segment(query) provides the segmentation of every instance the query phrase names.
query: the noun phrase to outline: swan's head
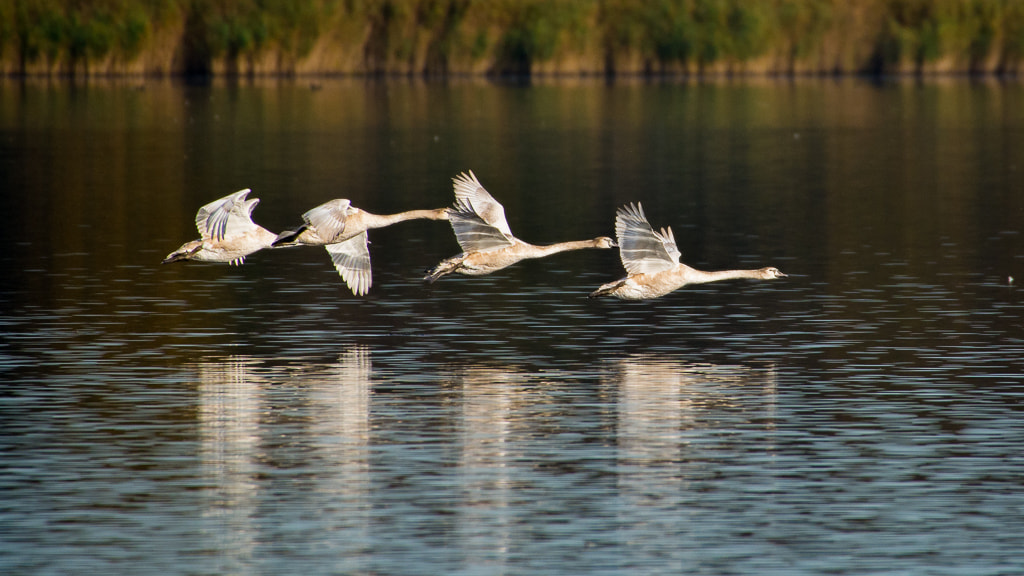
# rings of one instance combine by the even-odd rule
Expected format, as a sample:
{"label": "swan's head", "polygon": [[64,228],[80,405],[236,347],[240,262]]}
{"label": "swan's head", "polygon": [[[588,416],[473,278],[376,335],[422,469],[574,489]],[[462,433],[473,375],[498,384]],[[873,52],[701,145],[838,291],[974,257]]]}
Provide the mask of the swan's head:
{"label": "swan's head", "polygon": [[767,280],[779,278],[787,277],[787,275],[781,272],[778,268],[772,267],[767,267],[759,270],[760,276],[763,279]]}
{"label": "swan's head", "polygon": [[604,249],[608,249],[612,248],[617,247],[616,241],[609,237],[599,237],[594,239],[595,247]]}

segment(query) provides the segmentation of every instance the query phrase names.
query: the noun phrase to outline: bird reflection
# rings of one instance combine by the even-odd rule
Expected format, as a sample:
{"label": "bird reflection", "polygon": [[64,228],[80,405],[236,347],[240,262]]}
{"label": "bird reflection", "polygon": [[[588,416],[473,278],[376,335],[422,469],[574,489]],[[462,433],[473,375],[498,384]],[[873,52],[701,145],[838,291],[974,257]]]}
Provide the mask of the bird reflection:
{"label": "bird reflection", "polygon": [[639,432],[651,427],[658,429],[668,426],[683,429],[698,428],[710,424],[704,418],[707,414],[719,411],[738,411],[743,415],[764,410],[757,418],[774,428],[776,377],[775,368],[752,368],[743,366],[689,363],[657,355],[639,354],[620,359],[614,371],[619,382],[620,441],[624,430],[628,441],[634,428]]}
{"label": "bird reflection", "polygon": [[257,469],[256,456],[259,444],[259,421],[262,381],[251,372],[257,361],[244,356],[235,356],[223,361],[201,363],[198,370],[199,386],[199,405],[198,414],[201,458],[207,490],[208,502],[203,516],[208,522],[206,536],[230,568],[242,568],[251,556],[257,540],[251,521],[257,509],[257,486],[254,480]]}
{"label": "bird reflection", "polygon": [[[743,450],[748,451],[755,445],[773,454],[774,444],[771,432],[774,428],[776,396],[776,374],[773,368],[764,369],[710,364],[693,364],[658,355],[639,354],[622,358],[613,369],[610,377],[618,384],[617,427],[620,492],[633,520],[644,517],[642,510],[648,506],[653,517],[665,518],[657,510],[684,505],[688,485],[703,480],[710,469],[709,462],[729,452],[731,443],[743,443]],[[737,431],[750,428],[751,422],[756,422],[763,430],[753,427],[757,437],[753,440]]]}
{"label": "bird reflection", "polygon": [[307,382],[305,387],[309,389],[308,397],[321,409],[312,419],[318,437],[328,441],[331,446],[337,445],[345,448],[347,456],[349,448],[365,447],[368,440],[369,426],[368,418],[371,364],[369,349],[361,345],[352,347],[341,355],[337,364],[328,367],[326,377]]}
{"label": "bird reflection", "polygon": [[309,496],[315,500],[309,504],[314,511],[341,506],[346,510],[343,520],[332,529],[346,531],[345,540],[352,542],[366,542],[369,537],[370,517],[370,463],[369,459],[370,423],[369,418],[371,361],[369,349],[362,346],[356,346],[342,353],[337,364],[328,367],[323,375],[311,376],[302,383],[310,403],[310,423],[309,436],[315,439],[317,460],[328,464],[318,475],[317,489]]}
{"label": "bird reflection", "polygon": [[[297,372],[267,366],[261,361],[242,356],[198,364],[200,453],[208,499],[203,513],[211,544],[226,564],[224,572],[242,572],[257,547],[268,541],[260,525],[253,522],[271,494],[279,492],[275,482],[279,475],[267,474],[267,469],[306,468],[313,481],[309,489],[295,494],[291,506],[295,518],[310,519],[323,510],[341,506],[347,511],[343,519],[330,527],[345,542],[359,543],[368,541],[370,505],[369,444],[370,355],[367,349],[358,345],[343,352],[336,363],[311,367],[305,365]],[[288,414],[284,420],[274,415]]]}
{"label": "bird reflection", "polygon": [[516,432],[514,428],[515,410],[525,400],[520,397],[527,376],[503,367],[468,367],[455,379],[462,392],[461,447],[460,467],[465,499],[459,524],[464,549],[472,564],[502,564],[506,563],[513,530],[512,519],[508,513],[514,472],[511,465],[517,458],[512,440]]}

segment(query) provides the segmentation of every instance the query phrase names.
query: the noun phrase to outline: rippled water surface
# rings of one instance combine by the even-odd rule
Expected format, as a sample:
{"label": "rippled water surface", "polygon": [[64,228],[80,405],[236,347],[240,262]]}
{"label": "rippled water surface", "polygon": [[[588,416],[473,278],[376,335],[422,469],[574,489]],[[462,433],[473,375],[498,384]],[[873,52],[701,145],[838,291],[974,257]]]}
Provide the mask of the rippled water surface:
{"label": "rippled water surface", "polygon": [[[823,80],[686,83],[560,82],[533,85],[326,80],[197,85],[173,83],[0,83],[0,499],[0,572],[7,574],[1013,574],[1023,572],[1024,491],[1024,306],[1018,284],[1024,281],[1024,85],[963,80],[877,83]],[[612,234],[616,207],[640,200],[655,227],[672,226],[685,262],[702,269],[777,266],[791,277],[773,282],[728,282],[688,288],[649,303],[587,299],[590,290],[623,274],[616,251],[581,251],[517,265],[489,276],[422,283],[423,270],[460,251],[446,222],[414,221],[370,232],[374,286],[364,299],[350,295],[321,248],[274,250],[251,255],[243,266],[158,263],[195,233],[197,207],[240,188],[253,188],[256,221],[275,231],[297,223],[303,211],[338,196],[376,214],[451,204],[451,177],[470,168],[504,205],[511,229],[523,239],[540,244]]]}

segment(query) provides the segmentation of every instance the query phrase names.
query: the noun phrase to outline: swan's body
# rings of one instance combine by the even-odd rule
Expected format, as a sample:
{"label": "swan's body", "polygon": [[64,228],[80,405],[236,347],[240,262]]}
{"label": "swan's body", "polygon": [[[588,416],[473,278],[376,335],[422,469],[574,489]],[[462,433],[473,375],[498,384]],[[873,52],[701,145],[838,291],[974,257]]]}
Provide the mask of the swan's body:
{"label": "swan's body", "polygon": [[544,246],[533,245],[514,238],[512,244],[504,248],[481,251],[468,251],[444,260],[433,269],[425,279],[428,282],[432,283],[442,276],[452,273],[474,276],[486,275],[505,268],[526,259],[540,258],[565,251],[589,248],[611,248],[615,246],[611,238],[601,237],[592,240],[574,241]]}
{"label": "swan's body", "polygon": [[283,232],[271,243],[275,247],[303,245],[324,246],[330,255],[336,269],[353,293],[358,296],[366,294],[372,284],[372,277],[367,230],[385,227],[395,223],[415,219],[448,220],[448,210],[444,208],[432,210],[415,210],[389,215],[376,215],[352,206],[348,199],[335,199],[309,210],[302,216],[304,223],[294,229]]}
{"label": "swan's body", "polygon": [[545,246],[533,245],[513,237],[506,220],[503,208],[481,185],[471,170],[453,179],[456,198],[455,205],[449,212],[449,221],[463,252],[444,260],[431,270],[424,280],[431,283],[445,275],[455,273],[472,276],[485,275],[505,268],[525,259],[540,258],[565,251],[589,248],[612,248],[616,243],[609,237],[600,237],[589,240],[564,242]]}
{"label": "swan's body", "polygon": [[197,213],[195,221],[201,237],[197,240],[188,242],[162,260],[164,264],[186,260],[209,262],[225,262],[239,266],[249,254],[270,246],[276,237],[275,234],[255,224],[250,215],[260,199],[245,199],[251,190],[244,189],[235,193],[205,205]]}
{"label": "swan's body", "polygon": [[349,199],[335,199],[309,210],[302,216],[304,223],[294,229],[282,232],[273,242],[273,246],[310,245],[316,246],[340,243],[357,236],[370,229],[386,227],[396,223],[414,219],[448,220],[447,208],[428,210],[415,210],[387,215],[376,215],[352,206]]}
{"label": "swan's body", "polygon": [[625,300],[640,300],[657,298],[687,285],[742,278],[768,280],[787,276],[776,268],[772,267],[750,270],[701,271],[679,262],[680,254],[670,228],[664,228],[659,232],[654,231],[643,212],[641,204],[623,206],[617,211],[616,230],[622,263],[627,272],[626,277],[602,286],[590,294],[591,298],[606,295]]}

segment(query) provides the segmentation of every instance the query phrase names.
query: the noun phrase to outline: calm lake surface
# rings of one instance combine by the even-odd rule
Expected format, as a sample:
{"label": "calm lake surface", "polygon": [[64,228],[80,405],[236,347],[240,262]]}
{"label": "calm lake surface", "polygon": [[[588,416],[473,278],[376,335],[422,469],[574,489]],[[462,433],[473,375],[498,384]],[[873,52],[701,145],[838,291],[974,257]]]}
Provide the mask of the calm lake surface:
{"label": "calm lake surface", "polygon": [[[661,83],[581,81],[520,83],[329,80],[190,84],[175,82],[0,82],[0,574],[1019,574],[1024,572],[1024,293],[1024,84],[966,80],[900,81],[825,80]],[[652,302],[588,300],[589,291],[624,274],[616,250],[565,253],[478,278],[448,277],[425,287],[423,271],[460,250],[447,222],[413,221],[370,232],[374,285],[364,299],[351,296],[320,247],[256,252],[241,266],[159,262],[193,237],[198,206],[245,187],[261,200],[253,219],[275,232],[298,223],[304,210],[340,196],[375,214],[450,205],[452,176],[470,168],[503,204],[513,233],[537,244],[612,234],[616,207],[640,200],[655,227],[672,226],[685,262],[704,270],[777,266],[791,277],[773,282],[729,282],[684,289]]]}

